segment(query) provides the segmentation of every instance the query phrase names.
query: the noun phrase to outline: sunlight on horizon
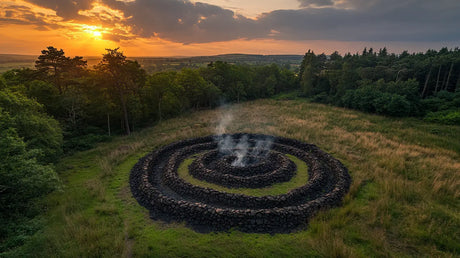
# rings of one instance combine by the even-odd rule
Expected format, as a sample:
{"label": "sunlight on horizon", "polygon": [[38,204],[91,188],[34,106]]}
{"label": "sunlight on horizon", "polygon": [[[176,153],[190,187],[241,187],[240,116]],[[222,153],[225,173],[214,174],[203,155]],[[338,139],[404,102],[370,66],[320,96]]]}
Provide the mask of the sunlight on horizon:
{"label": "sunlight on horizon", "polygon": [[83,32],[87,33],[88,34],[93,38],[99,40],[101,40],[103,35],[103,30],[101,27],[88,25],[82,25]]}

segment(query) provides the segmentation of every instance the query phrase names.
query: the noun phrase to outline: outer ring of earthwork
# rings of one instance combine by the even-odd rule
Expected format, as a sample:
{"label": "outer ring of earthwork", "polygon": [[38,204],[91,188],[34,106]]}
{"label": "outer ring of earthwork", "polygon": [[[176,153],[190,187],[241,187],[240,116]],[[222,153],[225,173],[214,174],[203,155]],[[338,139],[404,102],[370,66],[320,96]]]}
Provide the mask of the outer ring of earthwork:
{"label": "outer ring of earthwork", "polygon": [[253,142],[258,139],[262,140],[267,139],[273,141],[272,150],[297,157],[308,165],[309,180],[304,185],[294,189],[285,194],[259,197],[228,193],[193,185],[178,177],[177,168],[188,157],[194,154],[217,149],[217,136],[209,136],[185,140],[171,144],[156,150],[140,159],[131,171],[130,178],[131,191],[138,202],[151,212],[152,217],[169,220],[183,221],[195,228],[217,231],[233,228],[248,232],[262,232],[266,233],[287,232],[307,224],[309,219],[319,210],[337,206],[349,189],[351,181],[347,168],[339,161],[314,145],[287,138],[256,134],[232,134],[233,139],[238,139],[245,135]]}

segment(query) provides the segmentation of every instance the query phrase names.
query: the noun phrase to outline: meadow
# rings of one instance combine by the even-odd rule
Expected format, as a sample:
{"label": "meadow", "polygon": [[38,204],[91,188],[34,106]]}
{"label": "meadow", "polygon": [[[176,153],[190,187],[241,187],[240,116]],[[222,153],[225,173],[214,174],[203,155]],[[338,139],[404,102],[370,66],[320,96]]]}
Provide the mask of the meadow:
{"label": "meadow", "polygon": [[[64,158],[55,166],[64,184],[62,189],[51,194],[43,202],[46,210],[40,219],[44,225],[43,229],[27,240],[24,246],[5,254],[9,256],[56,257],[145,257],[290,257],[384,257],[433,256],[452,257],[460,255],[460,140],[460,127],[427,123],[415,118],[391,118],[299,100],[284,100],[264,99],[231,106],[225,110],[220,109],[200,111],[184,114],[128,136],[115,138],[112,142],[99,144],[96,148]],[[137,203],[131,194],[128,181],[130,170],[140,157],[161,146],[179,140],[213,134],[222,112],[232,111],[234,119],[227,129],[229,133],[243,132],[268,134],[292,138],[317,145],[347,166],[352,178],[351,188],[340,207],[321,212],[311,220],[307,228],[288,234],[249,234],[236,231],[209,233],[198,233],[178,222],[168,223],[150,219],[148,211]]]}

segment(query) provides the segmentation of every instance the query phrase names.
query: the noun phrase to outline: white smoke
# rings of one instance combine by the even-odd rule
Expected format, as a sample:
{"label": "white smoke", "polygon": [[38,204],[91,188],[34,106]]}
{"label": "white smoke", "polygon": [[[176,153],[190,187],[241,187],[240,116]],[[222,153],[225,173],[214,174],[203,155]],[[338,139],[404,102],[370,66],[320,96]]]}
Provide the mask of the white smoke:
{"label": "white smoke", "polygon": [[229,109],[227,105],[224,105],[220,107],[221,113],[219,118],[219,122],[215,129],[215,133],[217,137],[218,147],[220,153],[223,153],[227,155],[232,154],[232,152],[235,146],[235,144],[232,137],[228,135],[223,135],[228,132],[227,131],[227,127],[232,123],[233,119],[233,114],[231,109]]}
{"label": "white smoke", "polygon": [[228,135],[224,136],[222,135],[218,135],[218,144],[219,152],[227,155],[232,154],[235,146],[235,143],[232,137]]}
{"label": "white smoke", "polygon": [[264,157],[264,158],[268,156],[269,152],[270,151],[273,144],[273,140],[272,139],[267,137],[266,139],[262,140],[257,140],[254,147],[251,152],[250,155],[258,157]]}
{"label": "white smoke", "polygon": [[243,167],[247,164],[246,163],[245,160],[248,153],[249,145],[248,141],[248,137],[245,135],[243,135],[234,149],[234,150],[233,154],[237,157],[236,158],[232,163],[232,166]]}
{"label": "white smoke", "polygon": [[228,155],[235,156],[235,160],[232,162],[232,166],[243,167],[247,165],[248,157],[249,156],[255,157],[256,159],[261,158],[266,158],[270,151],[273,141],[270,137],[263,139],[258,139],[251,145],[248,139],[248,135],[243,135],[239,140],[233,139],[232,135],[226,135],[228,126],[232,124],[233,120],[233,110],[224,105],[219,109],[221,109],[221,113],[219,118],[219,122],[215,128],[216,138],[218,145],[219,152],[224,155]]}
{"label": "white smoke", "polygon": [[220,108],[223,112],[220,117],[219,122],[215,130],[215,133],[220,136],[221,136],[227,132],[226,130],[228,126],[232,123],[233,119],[233,114],[231,110],[226,107],[228,106],[224,106]]}

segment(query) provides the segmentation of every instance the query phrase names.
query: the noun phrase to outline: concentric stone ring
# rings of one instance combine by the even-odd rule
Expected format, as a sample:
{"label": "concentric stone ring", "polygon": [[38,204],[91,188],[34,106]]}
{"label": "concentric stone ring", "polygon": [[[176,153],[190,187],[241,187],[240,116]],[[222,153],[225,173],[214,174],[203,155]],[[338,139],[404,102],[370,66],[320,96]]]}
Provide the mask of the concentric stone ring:
{"label": "concentric stone ring", "polygon": [[[225,156],[221,159],[218,159],[220,153],[217,151],[212,151],[195,160],[189,167],[190,174],[196,178],[228,187],[233,188],[259,188],[269,186],[278,183],[289,181],[294,175],[296,168],[295,164],[285,156],[278,153],[271,152],[265,159],[265,161],[258,162],[244,167],[237,167],[230,165],[235,158],[231,156]],[[218,160],[214,166],[208,166],[213,163],[209,161],[213,158]]]}
{"label": "concentric stone ring", "polygon": [[[218,171],[222,163],[231,164],[221,158],[211,166],[212,156],[217,157],[216,151],[219,145],[218,136],[211,136],[191,139],[178,142],[168,145],[156,150],[144,157],[133,167],[130,177],[131,190],[138,202],[149,210],[153,218],[182,221],[196,228],[212,230],[227,230],[233,227],[246,232],[288,232],[307,224],[309,219],[319,210],[339,205],[344,195],[348,192],[351,180],[347,170],[342,163],[314,145],[300,142],[296,140],[286,138],[255,134],[235,134],[225,135],[237,140],[247,136],[249,143],[265,139],[273,142],[271,149],[265,160],[254,163],[252,168],[259,167],[260,173],[252,174],[242,171]],[[295,171],[290,160],[286,158],[285,154],[291,155],[307,163],[309,177],[303,186],[293,189],[286,193],[274,196],[270,195],[258,197],[220,191],[191,184],[180,177],[177,172],[180,165],[184,160],[198,153],[202,155],[196,159],[188,169],[191,174],[200,169],[206,171],[210,169],[219,178],[226,176],[246,179],[256,176],[272,176],[277,169],[286,173]],[[265,162],[272,162],[276,164],[271,170],[262,169]],[[278,156],[278,161],[272,158]]]}

